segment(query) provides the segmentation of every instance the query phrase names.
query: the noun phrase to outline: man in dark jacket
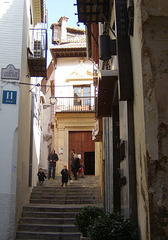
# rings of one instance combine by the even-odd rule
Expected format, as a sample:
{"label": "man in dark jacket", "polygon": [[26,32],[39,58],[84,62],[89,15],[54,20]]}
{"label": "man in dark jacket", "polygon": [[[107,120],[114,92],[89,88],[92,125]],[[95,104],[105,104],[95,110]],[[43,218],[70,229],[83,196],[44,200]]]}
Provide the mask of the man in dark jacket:
{"label": "man in dark jacket", "polygon": [[80,161],[77,154],[75,152],[74,157],[74,158],[71,165],[73,174],[75,179],[76,181],[77,179],[77,173],[79,169],[80,165]]}
{"label": "man in dark jacket", "polygon": [[52,178],[54,179],[55,179],[55,175],[56,161],[60,160],[59,159],[57,154],[56,154],[54,149],[53,148],[51,153],[50,153],[48,157],[49,165],[49,170],[48,179],[50,179],[51,177],[51,170],[52,172]]}

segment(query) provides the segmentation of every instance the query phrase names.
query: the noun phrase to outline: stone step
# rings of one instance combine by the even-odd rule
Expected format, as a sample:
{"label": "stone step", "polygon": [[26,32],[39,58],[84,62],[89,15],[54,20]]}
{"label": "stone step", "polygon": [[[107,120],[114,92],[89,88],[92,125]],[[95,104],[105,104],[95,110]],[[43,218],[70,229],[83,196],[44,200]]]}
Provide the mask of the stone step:
{"label": "stone step", "polygon": [[44,232],[78,232],[78,231],[75,225],[74,224],[72,225],[63,224],[65,225],[58,224],[56,225],[51,224],[53,225],[45,224],[31,224],[21,223],[23,224],[18,224],[18,231],[26,231],[41,232],[39,231]]}
{"label": "stone step", "polygon": [[83,199],[79,200],[81,199],[77,200],[79,199],[74,200],[62,199],[63,200],[53,199],[42,199],[38,198],[40,199],[30,199],[30,203],[43,204],[70,204],[74,205],[81,204],[89,204],[100,203],[102,202],[98,199]]}
{"label": "stone step", "polygon": [[82,206],[78,207],[80,206],[71,207],[73,206],[60,206],[44,205],[40,205],[40,206],[38,205],[28,204],[23,207],[23,212],[27,211],[40,212],[62,212],[60,213],[65,212],[74,212],[72,213],[79,212],[82,208]]}
{"label": "stone step", "polygon": [[73,193],[67,192],[69,193],[63,192],[51,192],[53,193],[47,192],[48,193],[44,192],[35,192],[31,194],[31,197],[35,196],[39,197],[43,197],[43,196],[47,197],[51,197],[55,196],[58,197],[62,197],[66,196],[67,198],[70,197],[75,197],[79,196],[80,198],[80,196],[85,197],[96,196],[100,196],[100,193],[98,192],[83,192]]}
{"label": "stone step", "polygon": [[49,225],[58,224],[74,224],[75,218],[60,218],[62,217],[58,218],[37,218],[33,217],[35,218],[31,217],[21,217],[20,219],[20,223],[29,223],[34,224],[32,223],[37,224],[51,224]]}
{"label": "stone step", "polygon": [[32,191],[32,192],[37,191],[61,191],[59,190],[64,191],[76,192],[83,191],[90,191],[99,190],[99,187],[95,186],[96,187],[81,187],[83,186],[77,187],[68,186],[62,187],[63,186],[56,187],[40,186],[36,187],[34,187]]}
{"label": "stone step", "polygon": [[100,191],[97,189],[93,190],[77,191],[78,190],[74,191],[60,190],[54,191],[56,190],[51,190],[47,191],[43,190],[42,191],[36,190],[32,191],[31,195],[32,194],[46,194],[44,195],[59,194],[57,195],[61,194],[74,195],[78,194],[76,195],[85,194],[89,194],[93,193],[96,194],[100,194]]}
{"label": "stone step", "polygon": [[41,218],[64,218],[62,219],[67,218],[75,218],[76,214],[76,212],[35,212],[25,211],[27,212],[22,212],[22,217],[26,217]]}
{"label": "stone step", "polygon": [[80,233],[76,232],[75,233],[67,232],[44,232],[38,231],[40,232],[36,232],[30,231],[32,232],[26,231],[17,231],[16,236],[16,240],[20,239],[23,240],[43,239],[44,240],[80,240]]}
{"label": "stone step", "polygon": [[100,188],[98,182],[98,178],[92,177],[81,178],[76,181],[71,181],[68,186],[64,187],[61,186],[61,177],[56,177],[56,180],[52,180],[52,179],[45,181],[44,186],[37,186],[33,188],[30,199],[30,203],[23,207],[22,215],[19,221],[18,228],[16,235],[16,240],[80,240],[80,234],[77,228],[74,224],[76,214],[85,206],[89,205],[102,207],[102,201],[100,195]]}
{"label": "stone step", "polygon": [[62,189],[42,189],[38,190],[40,189],[35,190],[35,188],[32,192],[32,194],[35,193],[39,193],[39,194],[43,193],[47,194],[51,193],[52,194],[56,193],[60,194],[58,193],[71,194],[77,194],[81,193],[79,194],[85,193],[83,194],[88,193],[100,193],[100,190],[98,189],[83,189],[85,190],[81,189],[82,190],[74,189],[66,189],[66,187],[62,187]]}
{"label": "stone step", "polygon": [[73,195],[69,195],[69,196],[65,194],[66,195],[52,195],[46,196],[48,195],[43,195],[33,194],[35,195],[31,195],[30,199],[47,199],[49,200],[54,199],[59,201],[64,200],[75,200],[73,201],[83,199],[83,200],[90,199],[100,199],[100,197],[97,193],[97,195],[93,194],[85,195],[76,195],[78,196]]}

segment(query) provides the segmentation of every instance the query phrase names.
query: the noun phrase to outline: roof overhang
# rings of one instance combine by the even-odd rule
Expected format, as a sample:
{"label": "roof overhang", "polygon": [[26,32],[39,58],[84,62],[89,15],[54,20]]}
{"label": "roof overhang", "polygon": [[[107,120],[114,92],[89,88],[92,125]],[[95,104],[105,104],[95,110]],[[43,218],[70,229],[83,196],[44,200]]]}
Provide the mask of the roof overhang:
{"label": "roof overhang", "polygon": [[98,91],[97,106],[97,110],[96,114],[98,118],[101,117],[111,117],[112,110],[112,106],[113,104],[116,91],[117,87],[118,77],[118,71],[116,70],[101,70],[99,75],[98,78]]}
{"label": "roof overhang", "polygon": [[50,51],[53,59],[56,64],[57,58],[77,57],[86,57],[86,47],[83,48],[71,48],[67,49],[69,48],[65,49],[65,48],[62,49],[58,48],[60,49],[56,48],[50,48]]}
{"label": "roof overhang", "polygon": [[104,22],[106,18],[107,19],[108,19],[109,13],[109,0],[77,0],[78,19],[79,22],[87,23],[92,22]]}

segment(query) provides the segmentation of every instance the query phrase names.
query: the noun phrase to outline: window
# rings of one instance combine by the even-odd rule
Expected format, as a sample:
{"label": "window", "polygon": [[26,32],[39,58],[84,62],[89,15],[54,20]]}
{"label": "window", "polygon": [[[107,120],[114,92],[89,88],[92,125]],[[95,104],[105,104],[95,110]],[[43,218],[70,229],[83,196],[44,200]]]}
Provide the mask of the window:
{"label": "window", "polygon": [[82,106],[80,105],[85,106],[90,106],[91,104],[91,97],[90,99],[91,93],[91,89],[90,85],[85,86],[87,85],[83,86],[74,86],[74,104],[75,106],[79,105]]}

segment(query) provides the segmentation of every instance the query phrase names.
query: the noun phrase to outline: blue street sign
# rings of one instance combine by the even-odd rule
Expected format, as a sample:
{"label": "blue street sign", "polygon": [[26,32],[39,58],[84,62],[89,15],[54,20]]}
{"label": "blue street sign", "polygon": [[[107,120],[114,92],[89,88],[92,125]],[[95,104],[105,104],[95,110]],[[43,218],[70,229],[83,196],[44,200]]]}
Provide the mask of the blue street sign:
{"label": "blue street sign", "polygon": [[17,91],[12,91],[4,90],[3,92],[3,96],[2,103],[5,104],[16,104],[17,95]]}

